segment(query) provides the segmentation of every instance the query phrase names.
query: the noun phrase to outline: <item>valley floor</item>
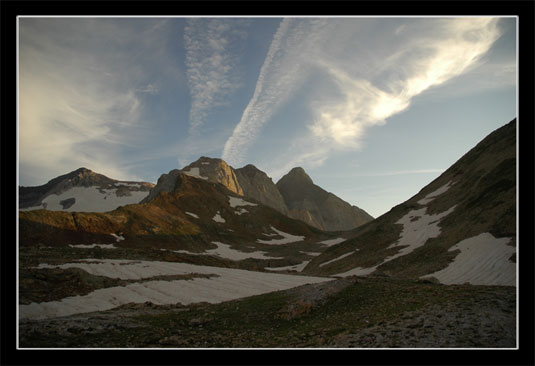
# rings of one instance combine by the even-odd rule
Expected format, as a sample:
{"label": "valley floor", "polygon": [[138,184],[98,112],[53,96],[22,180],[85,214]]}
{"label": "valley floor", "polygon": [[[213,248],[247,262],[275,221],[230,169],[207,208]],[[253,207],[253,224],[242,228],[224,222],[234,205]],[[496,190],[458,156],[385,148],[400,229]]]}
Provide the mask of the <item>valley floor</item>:
{"label": "valley floor", "polygon": [[129,304],[110,310],[42,320],[22,320],[19,325],[20,347],[25,348],[279,348],[398,348],[450,348],[514,348],[516,344],[516,291],[515,287],[495,286],[443,285],[424,281],[404,280],[382,277],[351,277],[332,281],[306,285],[288,290],[274,292],[216,304],[203,303],[184,305]]}

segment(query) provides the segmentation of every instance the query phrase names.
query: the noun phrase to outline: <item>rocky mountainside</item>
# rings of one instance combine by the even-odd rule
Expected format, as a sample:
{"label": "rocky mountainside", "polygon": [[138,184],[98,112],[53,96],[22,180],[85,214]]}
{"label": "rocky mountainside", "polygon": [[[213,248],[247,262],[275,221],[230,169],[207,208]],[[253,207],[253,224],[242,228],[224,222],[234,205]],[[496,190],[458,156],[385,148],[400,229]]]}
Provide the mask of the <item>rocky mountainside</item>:
{"label": "rocky mountainside", "polygon": [[488,285],[516,285],[516,119],[492,133],[484,139],[436,179],[411,198],[373,221],[354,230],[355,237],[331,247],[309,263],[303,272],[318,275],[333,275],[341,277],[353,275],[375,275],[436,280],[444,284],[465,283]]}
{"label": "rocky mountainside", "polygon": [[78,244],[109,245],[120,248],[135,248],[156,251],[159,257],[164,254],[160,250],[167,251],[167,255],[176,255],[198,261],[204,256],[221,258],[229,263],[248,259],[247,266],[254,262],[254,268],[296,266],[298,270],[327,247],[321,241],[332,239],[334,234],[325,233],[302,222],[288,217],[265,205],[244,199],[220,184],[186,174],[178,170],[162,175],[148,197],[142,203],[123,206],[106,213],[52,212],[46,210],[20,211],[20,246],[32,246],[37,243],[59,247]]}
{"label": "rocky mountainside", "polygon": [[183,168],[181,171],[185,174],[212,182],[219,183],[226,187],[229,190],[243,197],[244,192],[236,176],[234,169],[227,164],[224,160],[220,159],[205,157],[203,157]]}
{"label": "rocky mountainside", "polygon": [[264,204],[286,215],[304,222],[321,230],[331,231],[350,230],[374,219],[363,210],[355,206],[350,205],[333,194],[326,191],[314,184],[302,168],[295,168],[276,184],[272,180],[267,174],[250,164],[238,169],[234,169],[223,160],[205,157],[201,158],[182,169],[183,173],[208,181],[222,184],[231,191],[241,196]]}
{"label": "rocky mountainside", "polygon": [[360,208],[351,205],[329,192],[314,184],[312,180],[301,167],[294,168],[277,182],[277,187],[282,196],[289,210],[289,216],[295,218],[299,219],[313,226],[324,230],[331,231],[350,230],[373,220],[373,217]]}
{"label": "rocky mountainside", "polygon": [[154,186],[154,184],[145,182],[119,181],[94,172],[85,168],[80,168],[74,171],[53,179],[44,185],[33,187],[19,187],[19,208],[26,210],[46,209],[56,211],[101,212],[110,211],[122,205],[140,202]]}
{"label": "rocky mountainside", "polygon": [[250,164],[235,170],[236,175],[246,197],[254,199],[284,214],[288,215],[288,210],[282,196],[270,177],[265,173],[254,166],[254,165]]}

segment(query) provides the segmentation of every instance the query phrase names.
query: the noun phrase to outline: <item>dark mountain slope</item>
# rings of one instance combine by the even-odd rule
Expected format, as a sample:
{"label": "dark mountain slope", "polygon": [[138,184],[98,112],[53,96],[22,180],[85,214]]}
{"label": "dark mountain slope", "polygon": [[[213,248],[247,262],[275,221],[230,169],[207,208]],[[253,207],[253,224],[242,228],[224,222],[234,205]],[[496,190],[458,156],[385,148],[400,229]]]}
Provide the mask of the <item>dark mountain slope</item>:
{"label": "dark mountain slope", "polygon": [[439,278],[444,283],[468,282],[478,284],[515,284],[516,213],[516,119],[489,135],[440,176],[413,197],[375,220],[354,230],[355,238],[331,247],[305,267],[305,272],[311,274],[365,275],[370,274],[417,278],[428,275]]}
{"label": "dark mountain slope", "polygon": [[281,178],[277,183],[277,187],[281,193],[289,210],[289,216],[295,218],[299,219],[311,225],[327,231],[348,230],[352,229],[373,220],[373,217],[360,208],[351,205],[329,192],[314,184],[312,180],[301,167],[297,167]]}

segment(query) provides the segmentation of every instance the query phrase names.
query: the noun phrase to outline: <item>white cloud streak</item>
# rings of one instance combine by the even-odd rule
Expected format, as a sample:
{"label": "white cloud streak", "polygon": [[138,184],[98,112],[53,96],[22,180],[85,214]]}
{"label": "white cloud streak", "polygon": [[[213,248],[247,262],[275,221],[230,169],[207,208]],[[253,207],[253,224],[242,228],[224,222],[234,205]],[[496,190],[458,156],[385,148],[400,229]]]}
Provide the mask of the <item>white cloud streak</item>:
{"label": "white cloud streak", "polygon": [[226,161],[237,166],[245,162],[245,155],[247,150],[258,136],[263,125],[267,123],[277,110],[291,99],[292,95],[296,92],[311,70],[304,51],[310,48],[320,35],[318,31],[328,27],[328,23],[322,20],[305,20],[298,22],[289,18],[285,18],[281,22],[274,36],[259,74],[254,93],[232,135],[226,142],[222,157]]}
{"label": "white cloud streak", "polygon": [[192,99],[189,118],[190,124],[190,134],[198,134],[201,127],[214,108],[224,106],[228,100],[228,96],[237,90],[240,86],[238,69],[240,44],[245,38],[247,33],[244,31],[250,22],[246,20],[204,19],[193,18],[187,20],[184,32],[184,43],[186,51],[187,78]]}
{"label": "white cloud streak", "polygon": [[277,159],[279,166],[299,162],[305,166],[321,164],[334,150],[353,150],[361,148],[361,141],[369,127],[385,124],[389,118],[406,110],[411,105],[413,98],[436,86],[443,85],[459,76],[475,69],[483,63],[484,56],[501,34],[498,17],[406,19],[391,30],[389,20],[362,19],[323,20],[283,19],[274,37],[258,79],[255,91],[232,135],[227,141],[222,155],[224,159],[235,165],[244,162],[248,150],[259,136],[261,128],[268,123],[277,109],[290,100],[305,79],[313,75],[325,75],[329,81],[316,87],[323,92],[320,99],[318,92],[308,108],[313,118],[305,123],[309,129],[298,138],[301,142],[301,148],[292,147],[287,149],[297,153],[282,152]]}

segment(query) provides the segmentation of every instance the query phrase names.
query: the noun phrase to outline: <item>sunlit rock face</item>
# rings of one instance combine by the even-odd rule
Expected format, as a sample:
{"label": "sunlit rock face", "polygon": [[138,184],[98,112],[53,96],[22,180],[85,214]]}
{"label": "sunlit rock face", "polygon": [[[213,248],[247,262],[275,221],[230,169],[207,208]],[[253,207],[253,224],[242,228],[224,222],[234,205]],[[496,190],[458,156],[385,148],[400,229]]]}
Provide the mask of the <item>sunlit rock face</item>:
{"label": "sunlit rock face", "polygon": [[201,179],[208,180],[208,181],[221,184],[231,191],[239,195],[243,196],[244,192],[236,176],[234,169],[221,159],[205,157],[204,156],[182,169],[182,173]]}

